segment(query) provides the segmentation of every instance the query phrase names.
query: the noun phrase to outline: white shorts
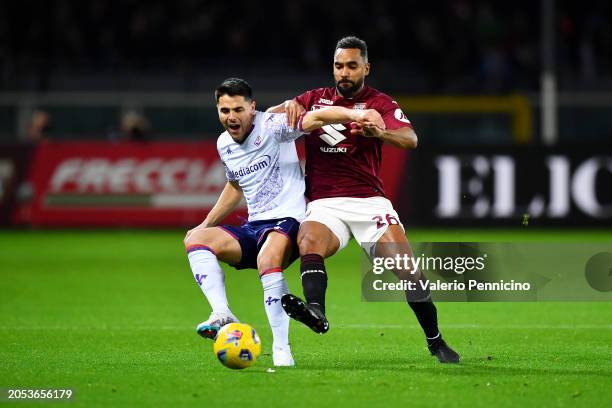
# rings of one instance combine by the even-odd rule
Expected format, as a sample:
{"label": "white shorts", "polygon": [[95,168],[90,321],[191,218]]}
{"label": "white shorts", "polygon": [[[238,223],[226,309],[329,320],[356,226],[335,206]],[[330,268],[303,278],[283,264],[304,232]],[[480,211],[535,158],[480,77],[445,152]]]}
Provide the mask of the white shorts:
{"label": "white shorts", "polygon": [[[320,199],[307,203],[306,218],[301,222],[312,221],[321,223],[328,227],[338,239],[340,243],[338,251],[346,247],[352,235],[361,246],[367,243],[376,243],[386,231],[389,225],[399,225],[404,229],[397,213],[389,200],[383,197],[354,198],[346,197]],[[364,248],[368,254],[372,248]]]}

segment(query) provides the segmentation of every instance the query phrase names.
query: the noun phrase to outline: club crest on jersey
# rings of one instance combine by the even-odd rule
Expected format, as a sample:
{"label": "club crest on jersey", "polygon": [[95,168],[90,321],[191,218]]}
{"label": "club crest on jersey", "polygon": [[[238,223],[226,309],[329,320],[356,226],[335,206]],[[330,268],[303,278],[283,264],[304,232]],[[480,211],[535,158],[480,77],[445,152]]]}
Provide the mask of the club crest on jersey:
{"label": "club crest on jersey", "polygon": [[228,155],[232,154],[232,151],[230,147],[228,146],[226,151],[226,155],[227,153]]}
{"label": "club crest on jersey", "polygon": [[353,107],[354,110],[365,110],[366,108],[366,103],[356,103]]}
{"label": "club crest on jersey", "polygon": [[323,98],[319,98],[319,103],[329,105],[333,105],[333,101],[328,99]]}
{"label": "club crest on jersey", "polygon": [[254,144],[257,148],[258,147],[261,145],[262,141],[261,135],[258,135],[256,139],[255,140]]}

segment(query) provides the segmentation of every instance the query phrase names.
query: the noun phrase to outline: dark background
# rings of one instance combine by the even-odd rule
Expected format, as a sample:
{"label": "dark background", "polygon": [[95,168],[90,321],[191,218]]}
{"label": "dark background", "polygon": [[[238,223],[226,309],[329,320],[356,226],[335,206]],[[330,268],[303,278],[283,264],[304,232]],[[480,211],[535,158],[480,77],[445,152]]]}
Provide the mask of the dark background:
{"label": "dark background", "polygon": [[[0,88],[6,90],[48,90],[86,89],[211,91],[207,79],[226,76],[228,70],[256,72],[259,81],[267,86],[297,88],[310,77],[329,77],[333,48],[338,38],[350,34],[358,35],[368,42],[378,85],[389,92],[460,93],[490,93],[514,91],[537,91],[539,82],[540,58],[540,1],[497,2],[493,1],[353,1],[349,3],[322,1],[245,1],[219,2],[187,0],[167,1],[72,1],[68,0],[26,1],[0,3]],[[555,7],[556,59],[560,88],[568,90],[612,90],[612,5],[603,1],[557,1]],[[79,82],[61,81],[64,76],[79,78]],[[139,81],[129,82],[131,76],[139,76]]]}
{"label": "dark background", "polygon": [[[244,76],[254,88],[262,109],[311,88],[332,85],[332,56],[337,39],[354,33],[368,42],[372,68],[368,83],[396,97],[429,95],[449,97],[460,107],[464,95],[498,96],[519,95],[528,101],[533,116],[530,143],[540,143],[540,80],[542,65],[542,5],[540,1],[497,2],[493,1],[353,1],[349,3],[322,1],[149,1],[129,0],[118,2],[103,0],[81,1],[63,0],[0,2],[0,141],[37,139],[27,133],[37,109],[49,114],[45,137],[58,140],[134,138],[123,123],[127,113],[134,112],[140,116],[139,131],[147,139],[190,139],[215,138],[219,131],[211,90],[227,76]],[[612,5],[603,1],[554,1],[554,65],[559,93],[559,143],[596,143],[612,138],[612,29]],[[423,138],[436,144],[465,144],[471,142],[499,145],[514,145],[507,113],[437,113],[435,108],[428,112],[405,111]]]}

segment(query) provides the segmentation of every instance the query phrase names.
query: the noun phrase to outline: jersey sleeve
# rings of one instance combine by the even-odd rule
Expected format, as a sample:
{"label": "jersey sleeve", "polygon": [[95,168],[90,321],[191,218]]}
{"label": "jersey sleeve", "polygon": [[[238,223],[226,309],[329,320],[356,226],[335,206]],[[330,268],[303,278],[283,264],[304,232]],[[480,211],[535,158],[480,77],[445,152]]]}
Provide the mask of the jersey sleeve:
{"label": "jersey sleeve", "polygon": [[274,136],[278,142],[283,143],[292,142],[304,134],[302,130],[290,128],[287,122],[287,115],[284,113],[267,113],[263,125],[265,134],[269,134]]}
{"label": "jersey sleeve", "polygon": [[229,169],[224,161],[222,161],[227,180],[230,182],[238,181],[237,180],[232,171]]}
{"label": "jersey sleeve", "polygon": [[307,111],[309,111],[314,103],[315,95],[316,90],[311,90],[295,97],[294,100],[304,107]]}
{"label": "jersey sleeve", "polygon": [[404,127],[412,128],[412,125],[410,121],[406,116],[399,105],[394,101],[387,97],[385,98],[380,98],[377,102],[377,106],[373,107],[375,109],[380,113],[385,123],[387,129],[392,130]]}

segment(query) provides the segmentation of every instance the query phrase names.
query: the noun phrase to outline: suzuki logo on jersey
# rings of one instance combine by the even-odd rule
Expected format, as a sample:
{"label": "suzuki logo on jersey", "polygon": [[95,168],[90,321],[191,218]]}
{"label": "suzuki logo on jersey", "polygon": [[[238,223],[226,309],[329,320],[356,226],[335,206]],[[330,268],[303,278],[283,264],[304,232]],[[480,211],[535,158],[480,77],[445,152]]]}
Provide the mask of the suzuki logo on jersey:
{"label": "suzuki logo on jersey", "polygon": [[347,138],[340,132],[348,129],[344,125],[340,124],[334,124],[332,125],[327,125],[322,127],[322,131],[326,132],[318,136],[330,146],[334,146]]}
{"label": "suzuki logo on jersey", "polygon": [[320,147],[320,151],[324,153],[347,153],[348,150],[347,147],[322,147],[324,146]]}

